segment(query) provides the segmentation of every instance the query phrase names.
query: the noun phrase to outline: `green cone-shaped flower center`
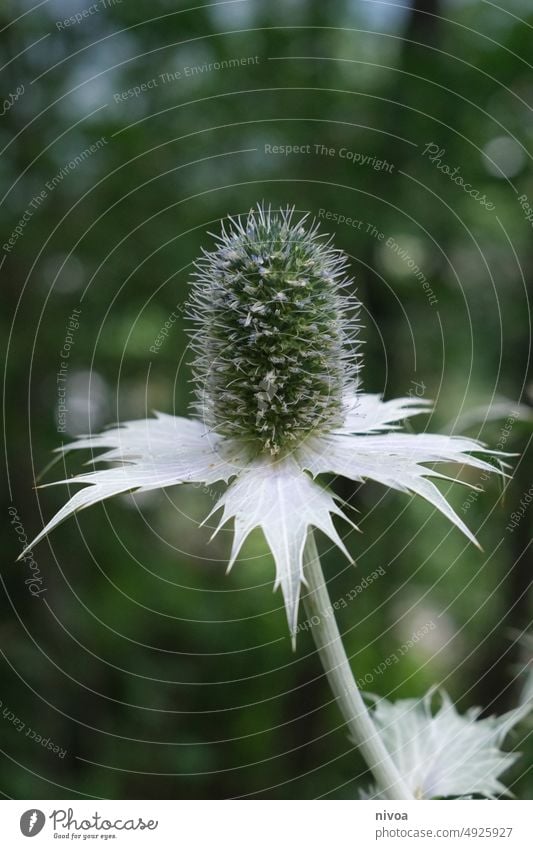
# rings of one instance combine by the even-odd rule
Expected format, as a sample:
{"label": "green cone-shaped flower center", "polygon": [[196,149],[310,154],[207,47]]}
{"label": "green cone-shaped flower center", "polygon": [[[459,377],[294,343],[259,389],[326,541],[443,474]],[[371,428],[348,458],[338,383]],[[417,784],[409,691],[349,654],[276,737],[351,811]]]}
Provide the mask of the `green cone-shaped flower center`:
{"label": "green cone-shaped flower center", "polygon": [[344,256],[324,242],[315,229],[306,230],[301,223],[291,226],[291,213],[271,214],[260,209],[250,214],[245,224],[233,221],[230,232],[223,231],[216,249],[198,261],[192,297],[193,315],[197,328],[193,343],[196,354],[194,365],[198,384],[198,407],[207,424],[219,433],[256,443],[258,449],[276,453],[295,446],[311,433],[319,432],[341,423],[343,400],[353,369],[353,356],[347,345],[350,322],[347,314],[348,298],[340,292],[345,265]]}

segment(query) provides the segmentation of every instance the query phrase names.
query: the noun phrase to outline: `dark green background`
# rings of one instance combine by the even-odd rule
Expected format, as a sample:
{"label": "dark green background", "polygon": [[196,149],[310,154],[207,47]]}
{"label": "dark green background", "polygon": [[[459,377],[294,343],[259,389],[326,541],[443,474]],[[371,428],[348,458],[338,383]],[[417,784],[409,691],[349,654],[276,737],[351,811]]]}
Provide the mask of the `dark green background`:
{"label": "dark green background", "polygon": [[[526,3],[442,2],[416,0],[416,8],[376,2],[247,2],[195,7],[163,1],[126,0],[63,29],[55,24],[90,3],[48,2],[30,13],[26,2],[4,4],[0,13],[3,97],[23,83],[25,92],[0,119],[3,244],[32,200],[65,165],[103,135],[108,143],[65,176],[32,217],[2,265],[3,333],[8,344],[5,391],[7,476],[4,480],[0,697],[3,709],[68,752],[59,759],[0,716],[1,791],[6,797],[271,798],[356,798],[369,779],[362,759],[348,742],[308,633],[303,631],[292,654],[280,594],[272,595],[273,564],[260,534],[253,536],[229,578],[224,573],[230,545],[229,529],[208,545],[209,528],[197,528],[216,496],[197,487],[174,488],[145,498],[122,497],[72,518],[34,551],[48,591],[39,599],[29,596],[8,509],[13,504],[30,538],[65,500],[64,489],[31,489],[58,444],[56,372],[72,309],[82,309],[68,365],[69,435],[156,410],[186,414],[192,396],[183,315],[190,265],[225,214],[245,213],[257,200],[318,214],[321,208],[366,222],[362,229],[328,223],[336,244],[350,255],[363,312],[364,389],[394,397],[418,390],[437,401],[431,421],[416,419],[412,428],[449,431],[468,409],[502,402],[503,419],[466,423],[466,432],[494,444],[501,440],[506,411],[530,405],[528,291],[532,261],[532,231],[516,197],[533,194],[530,148],[533,135],[533,14]],[[503,499],[496,480],[466,509],[467,490],[454,488],[449,497],[484,546],[481,554],[426,505],[368,483],[362,488],[338,480],[333,487],[358,510],[363,536],[345,529],[357,570],[319,538],[332,599],[340,599],[378,566],[386,573],[337,614],[356,677],[373,676],[371,691],[391,698],[421,696],[432,684],[442,684],[461,706],[500,712],[517,703],[517,668],[525,656],[515,638],[529,623],[531,507],[512,534],[505,528],[531,483],[528,410],[522,408],[504,447],[523,454]],[[392,162],[391,173],[326,155],[265,155],[264,144],[325,144]],[[255,55],[258,63],[184,77],[118,103],[113,95],[178,69]],[[431,141],[446,150],[443,159],[495,205],[489,212],[421,155]],[[523,725],[510,742],[525,754],[506,779],[518,797],[531,798],[529,730]],[[431,306],[416,276],[384,246],[391,236],[417,261],[439,301]],[[371,672],[428,621],[437,627],[382,675]],[[179,316],[157,354],[149,351],[166,319],[176,309]],[[495,174],[486,153],[500,149],[502,171]],[[64,477],[61,461],[42,480]],[[79,469],[83,457],[69,457],[68,475]],[[385,235],[381,243],[367,229],[367,223]]]}

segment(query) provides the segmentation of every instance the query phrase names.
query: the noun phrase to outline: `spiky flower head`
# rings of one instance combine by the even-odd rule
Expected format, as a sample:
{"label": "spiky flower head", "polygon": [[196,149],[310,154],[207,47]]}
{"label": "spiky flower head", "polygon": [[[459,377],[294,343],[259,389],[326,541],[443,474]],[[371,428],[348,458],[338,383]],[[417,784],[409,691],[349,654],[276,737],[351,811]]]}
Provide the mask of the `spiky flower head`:
{"label": "spiky flower head", "polygon": [[193,366],[198,385],[196,409],[208,427],[222,435],[243,440],[259,453],[279,454],[295,448],[310,434],[320,434],[343,424],[345,398],[353,389],[356,370],[354,300],[348,293],[347,258],[319,233],[318,223],[309,224],[307,215],[297,221],[291,208],[277,213],[258,204],[244,220],[230,218],[216,239],[216,247],[196,262],[190,314],[196,326],[192,344],[196,356]]}

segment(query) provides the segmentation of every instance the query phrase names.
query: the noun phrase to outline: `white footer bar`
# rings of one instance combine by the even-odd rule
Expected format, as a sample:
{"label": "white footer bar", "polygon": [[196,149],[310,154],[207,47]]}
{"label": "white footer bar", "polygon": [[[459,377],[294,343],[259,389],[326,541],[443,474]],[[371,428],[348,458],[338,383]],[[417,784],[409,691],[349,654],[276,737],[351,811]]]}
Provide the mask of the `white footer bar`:
{"label": "white footer bar", "polygon": [[147,800],[17,801],[0,801],[0,823],[1,845],[6,847],[31,846],[36,848],[69,844],[130,847],[180,847],[210,849],[283,849],[290,847],[330,849],[337,847],[358,849],[377,848],[437,849],[441,847],[477,847],[507,849],[525,849],[533,844],[533,803],[522,801],[451,801],[429,802],[323,801],[167,801]]}

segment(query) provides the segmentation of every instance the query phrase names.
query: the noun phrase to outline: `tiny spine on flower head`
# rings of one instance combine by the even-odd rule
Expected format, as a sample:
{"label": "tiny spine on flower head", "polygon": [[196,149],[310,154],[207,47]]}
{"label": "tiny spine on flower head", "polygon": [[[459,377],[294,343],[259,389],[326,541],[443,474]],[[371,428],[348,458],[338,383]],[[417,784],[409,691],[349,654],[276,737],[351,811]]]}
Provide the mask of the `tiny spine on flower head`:
{"label": "tiny spine on flower head", "polygon": [[293,208],[275,212],[260,205],[250,211],[245,221],[229,218],[229,228],[223,225],[215,247],[196,262],[189,314],[195,326],[191,344],[196,356],[192,365],[197,383],[196,410],[212,431],[247,442],[255,452],[276,455],[292,450],[310,434],[317,434],[343,423],[343,400],[355,385],[357,370],[355,300],[346,291],[352,281],[346,275],[346,256],[331,245],[331,241],[318,233],[318,225],[305,226],[308,215],[296,221]]}

